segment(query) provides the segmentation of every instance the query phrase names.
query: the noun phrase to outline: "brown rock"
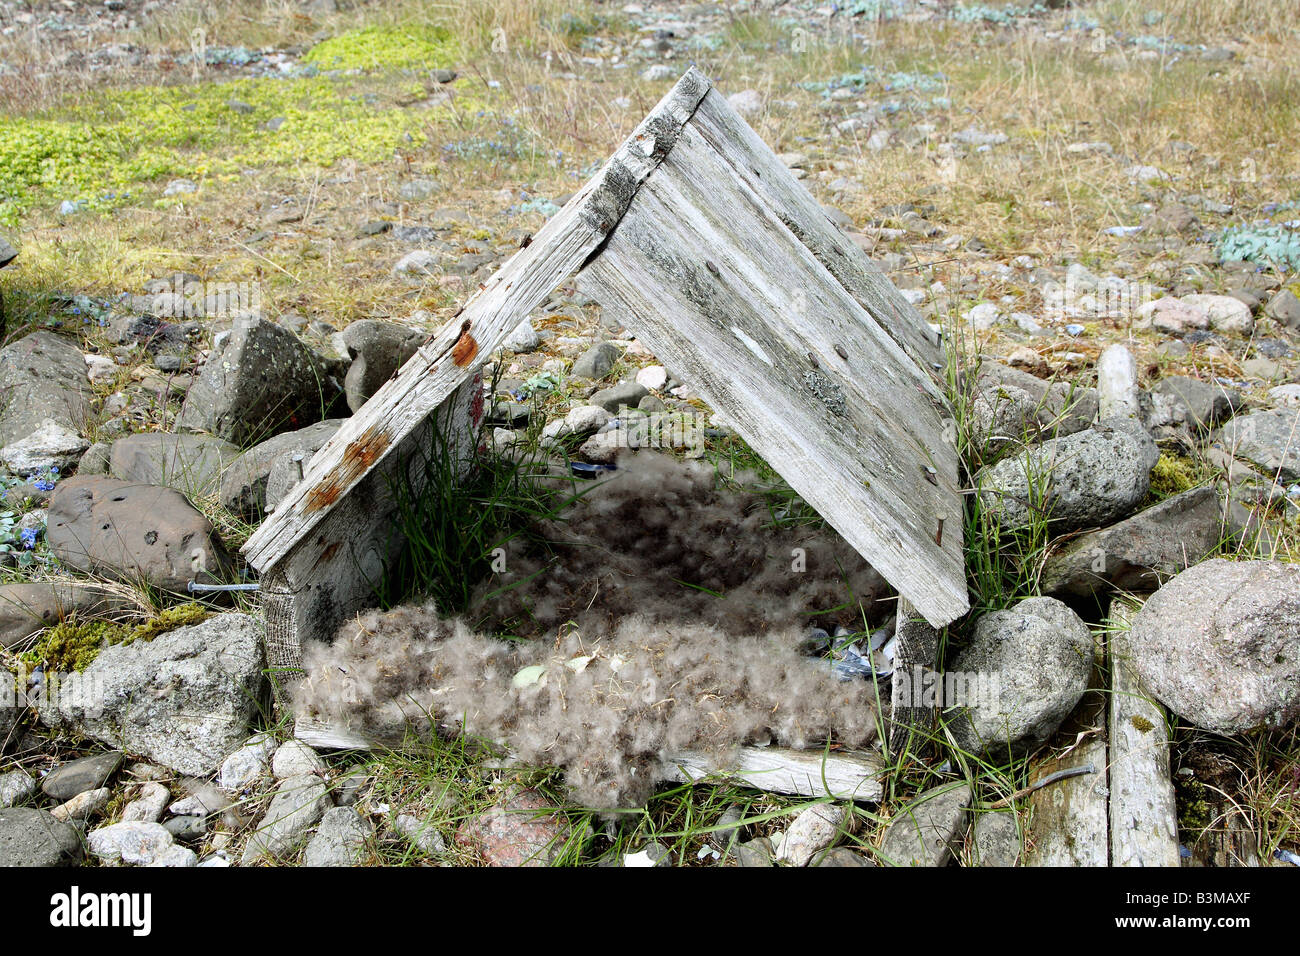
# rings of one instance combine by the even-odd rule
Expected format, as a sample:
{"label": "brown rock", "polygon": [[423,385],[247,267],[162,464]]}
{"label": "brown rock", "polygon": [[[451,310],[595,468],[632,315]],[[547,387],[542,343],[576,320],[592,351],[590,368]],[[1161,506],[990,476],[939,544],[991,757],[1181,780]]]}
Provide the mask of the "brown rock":
{"label": "brown rock", "polygon": [[541,867],[550,865],[559,854],[569,837],[569,825],[562,815],[555,812],[558,808],[535,790],[523,790],[463,823],[457,831],[457,842],[479,854],[487,865],[497,867]]}
{"label": "brown rock", "polygon": [[143,581],[166,590],[185,592],[188,581],[220,578],[230,565],[227,554],[212,526],[180,493],[168,488],[95,477],[74,477],[59,484],[50,500],[46,538],[57,559],[75,568],[129,582]]}

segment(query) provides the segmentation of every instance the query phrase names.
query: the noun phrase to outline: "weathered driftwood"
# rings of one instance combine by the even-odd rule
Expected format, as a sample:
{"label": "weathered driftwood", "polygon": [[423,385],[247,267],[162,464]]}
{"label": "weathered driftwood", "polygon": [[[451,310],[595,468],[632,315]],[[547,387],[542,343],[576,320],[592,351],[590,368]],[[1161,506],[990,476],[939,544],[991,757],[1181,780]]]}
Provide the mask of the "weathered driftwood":
{"label": "weathered driftwood", "polygon": [[[716,761],[703,754],[685,753],[672,756],[666,761],[676,769],[671,778],[681,782],[727,781],[765,791],[814,797],[829,796],[866,802],[877,802],[883,793],[881,777],[885,769],[879,756],[862,753],[824,753],[820,751],[800,751],[771,747],[745,747],[738,751],[735,761],[727,766],[718,766]],[[369,750],[381,746],[400,746],[400,740],[382,741],[305,717],[299,717],[295,724],[295,736],[311,746],[323,749]]]}
{"label": "weathered driftwood", "polygon": [[[947,407],[939,388],[852,293],[826,269],[802,237],[820,235],[824,215],[773,205],[736,170],[755,168],[755,148],[731,131],[744,125],[719,94],[710,91],[658,169],[644,181],[601,252],[578,276],[579,288],[598,301],[616,301],[625,309],[627,326],[713,408],[932,623],[943,626],[969,609],[963,567],[963,514]],[[787,171],[770,166],[760,178],[770,187],[785,176],[792,191],[802,189]],[[858,293],[867,298],[873,291],[863,282]]]}
{"label": "weathered driftwood", "polygon": [[895,757],[904,752],[919,750],[931,740],[939,701],[925,697],[927,674],[937,676],[939,631],[918,615],[905,597],[898,600],[894,658],[894,671],[891,681],[891,705],[888,735],[889,753]]}
{"label": "weathered driftwood", "polygon": [[1112,603],[1111,620],[1118,627],[1108,636],[1111,684],[1108,736],[1109,746],[1109,790],[1110,860],[1112,866],[1176,866],[1180,865],[1175,796],[1170,774],[1169,741],[1164,708],[1150,698],[1133,669],[1126,627],[1133,613],[1128,606],[1116,601]]}
{"label": "weathered driftwood", "polygon": [[1027,836],[1026,865],[1033,866],[1105,867],[1109,863],[1107,780],[1106,765],[1107,749],[1104,737],[1098,736],[1086,741],[1060,758],[1045,762],[1036,769],[1033,779],[1037,780],[1059,770],[1091,766],[1095,772],[1071,777],[1037,791],[1030,797],[1031,815]]}

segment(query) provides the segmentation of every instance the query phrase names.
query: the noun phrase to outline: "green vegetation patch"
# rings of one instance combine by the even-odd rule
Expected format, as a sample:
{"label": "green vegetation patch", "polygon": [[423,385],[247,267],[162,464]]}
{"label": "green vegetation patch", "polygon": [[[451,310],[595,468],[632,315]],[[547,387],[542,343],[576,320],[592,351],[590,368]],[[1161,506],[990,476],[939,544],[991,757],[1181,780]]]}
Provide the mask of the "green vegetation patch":
{"label": "green vegetation patch", "polygon": [[347,32],[320,42],[307,53],[302,62],[331,70],[357,70],[368,71],[434,69],[454,66],[461,51],[459,44],[448,30],[431,26],[387,27],[374,26]]}
{"label": "green vegetation patch", "polygon": [[1155,498],[1164,499],[1188,490],[1196,485],[1198,476],[1195,463],[1189,459],[1162,453],[1157,463],[1152,470],[1150,492]]}
{"label": "green vegetation patch", "polygon": [[46,630],[35,647],[22,656],[31,665],[42,665],[48,670],[61,672],[82,671],[91,664],[106,647],[115,645],[126,646],[140,640],[150,641],[159,635],[178,628],[200,623],[212,614],[204,605],[191,603],[164,610],[152,619],[135,626],[100,620],[82,622],[71,616]]}

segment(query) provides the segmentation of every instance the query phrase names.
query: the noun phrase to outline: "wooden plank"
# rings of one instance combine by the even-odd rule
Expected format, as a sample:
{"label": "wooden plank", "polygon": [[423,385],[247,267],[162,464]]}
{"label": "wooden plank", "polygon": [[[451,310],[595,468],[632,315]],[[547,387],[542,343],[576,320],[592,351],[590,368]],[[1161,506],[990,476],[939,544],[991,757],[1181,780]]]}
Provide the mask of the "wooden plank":
{"label": "wooden plank", "polygon": [[686,73],[593,179],[514,256],[472,296],[463,309],[347,422],[313,459],[303,480],[246,542],[242,552],[256,569],[265,573],[306,537],[329,510],[390,455],[403,438],[422,423],[538,303],[599,248],[624,213],[641,183],[673,148],[679,134],[710,86],[706,77],[693,68]]}
{"label": "wooden plank", "polygon": [[969,610],[962,553],[963,511],[948,409],[934,382],[824,266],[767,202],[732,171],[750,158],[743,144],[725,144],[736,154],[728,161],[692,123],[684,127],[671,153],[639,190],[601,253],[578,276],[579,289],[599,301],[617,301],[627,313],[627,324],[661,361],[681,376],[931,623],[940,627]]}
{"label": "wooden plank", "polygon": [[[798,751],[772,747],[746,747],[740,749],[731,765],[720,767],[713,759],[697,753],[686,753],[667,758],[667,763],[676,769],[671,779],[686,783],[723,780],[765,791],[814,797],[829,796],[866,802],[878,802],[883,794],[881,778],[886,769],[878,755],[858,753],[824,753],[820,751]],[[380,746],[399,746],[399,741],[380,741],[350,730],[300,716],[295,723],[295,737],[317,749],[373,749]]]}
{"label": "wooden plank", "polygon": [[934,725],[939,703],[937,699],[927,703],[924,698],[928,675],[933,675],[937,682],[928,686],[941,686],[937,672],[939,631],[917,615],[907,598],[899,598],[897,605],[894,657],[894,671],[891,681],[891,704],[888,734],[889,752],[895,760],[902,752],[915,754],[925,749],[933,738]]}
{"label": "wooden plank", "polygon": [[1096,772],[1069,778],[1037,790],[1030,798],[1032,816],[1027,829],[1026,866],[1106,867],[1109,863],[1107,777],[1106,769],[1107,747],[1104,737],[1097,735],[1070,751],[1063,758],[1046,761],[1035,769],[1031,783],[1059,770],[1088,766],[1092,766]]}
{"label": "wooden plank", "polygon": [[943,352],[940,339],[914,306],[906,300],[864,251],[831,222],[818,202],[715,89],[706,94],[690,123],[729,164],[734,174],[755,191],[836,279],[922,369],[933,372],[943,368]]}
{"label": "wooden plank", "polygon": [[1169,740],[1164,707],[1153,701],[1133,669],[1127,631],[1133,612],[1129,606],[1114,600],[1110,614],[1114,628],[1108,632],[1111,685],[1108,737],[1110,854],[1111,866],[1180,866],[1174,786],[1170,775]]}

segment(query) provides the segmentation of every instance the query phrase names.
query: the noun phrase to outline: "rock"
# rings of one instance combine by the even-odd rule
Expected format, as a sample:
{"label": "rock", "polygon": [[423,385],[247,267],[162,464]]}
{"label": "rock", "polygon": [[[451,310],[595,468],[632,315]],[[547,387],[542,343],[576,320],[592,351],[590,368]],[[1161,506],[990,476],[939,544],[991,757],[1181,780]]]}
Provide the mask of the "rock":
{"label": "rock", "polygon": [[1181,301],[1186,305],[1201,309],[1207,314],[1211,328],[1219,332],[1246,335],[1250,335],[1254,329],[1254,321],[1249,307],[1235,298],[1225,295],[1194,294],[1181,297]]}
{"label": "rock", "polygon": [[446,851],[446,844],[442,835],[431,825],[410,814],[399,814],[393,820],[393,830],[409,841],[422,852],[432,856],[440,855]]}
{"label": "rock", "polygon": [[610,411],[596,405],[585,405],[572,408],[566,415],[563,421],[564,428],[561,434],[569,434],[586,435],[594,433],[607,424],[613,417]]}
{"label": "rock", "polygon": [[301,428],[324,418],[340,391],[338,384],[327,376],[317,356],[291,332],[275,324],[260,320],[242,320],[219,348],[216,343],[200,375],[191,388],[178,421],[178,427],[211,433],[244,447],[284,431]]}
{"label": "rock", "polygon": [[129,600],[121,593],[94,585],[60,581],[24,582],[0,585],[0,647],[11,648],[38,631],[74,614],[81,620],[87,620],[97,615],[109,615],[128,606]]}
{"label": "rock", "polygon": [[1285,384],[1270,389],[1268,393],[1269,398],[1280,408],[1300,408],[1300,384]]}
{"label": "rock", "polygon": [[997,761],[1030,752],[1047,741],[1073,709],[1087,689],[1094,658],[1093,641],[1087,626],[1066,604],[1047,596],[1024,599],[1012,608],[986,613],[977,621],[971,641],[952,664],[952,672],[973,677],[975,699],[950,712],[948,727],[960,747],[971,753],[987,754]]}
{"label": "rock", "polygon": [[970,789],[965,783],[942,785],[925,792],[891,818],[885,829],[878,855],[882,863],[893,866],[943,866],[950,860],[964,830],[966,808],[970,801]]}
{"label": "rock", "polygon": [[6,240],[0,236],[0,268],[6,266],[17,257],[18,251]]}
{"label": "rock", "polygon": [[735,847],[734,854],[739,867],[774,867],[773,856],[773,848],[770,840],[761,837],[744,843],[739,844]]}
{"label": "rock", "polygon": [[1236,457],[1252,463],[1284,483],[1300,482],[1300,408],[1278,408],[1233,418],[1214,435],[1215,442]]}
{"label": "rock", "polygon": [[792,866],[806,866],[818,852],[825,850],[838,840],[852,817],[846,813],[844,806],[835,804],[818,804],[799,813],[786,831],[777,854],[777,860]]}
{"label": "rock", "polygon": [[1030,429],[1032,434],[1035,430],[1060,438],[1089,428],[1098,415],[1098,394],[1093,388],[1076,388],[1070,383],[1062,381],[1048,382],[1026,372],[991,361],[982,361],[979,366],[975,386],[976,395],[1001,386],[1010,394],[1017,389],[1029,398],[1025,405],[1033,411],[1032,415],[1027,410],[1020,416],[1035,427]]}
{"label": "rock", "polygon": [[1300,299],[1290,289],[1282,289],[1272,296],[1264,310],[1266,315],[1286,327],[1294,329],[1300,329]]}
{"label": "rock", "polygon": [[36,779],[20,769],[0,774],[0,809],[6,809],[28,800],[36,794],[38,787]]}
{"label": "rock", "polygon": [[837,847],[828,850],[815,857],[810,865],[816,867],[874,867],[875,863],[863,854],[845,847]]}
{"label": "rock", "polygon": [[658,82],[666,80],[676,79],[678,72],[672,67],[665,64],[655,64],[648,67],[640,73],[640,79],[649,82]]}
{"label": "rock", "polygon": [[1017,864],[1021,850],[1021,841],[1015,812],[986,812],[978,814],[973,831],[975,854],[979,867],[1012,867]]}
{"label": "rock", "polygon": [[322,775],[325,770],[325,764],[310,746],[298,740],[290,740],[278,747],[272,759],[272,772],[277,780],[283,780],[292,777],[313,774]]}
{"label": "rock", "polygon": [[640,369],[635,376],[635,382],[649,391],[659,391],[665,387],[669,377],[665,366],[655,365]]}
{"label": "rock", "polygon": [[250,865],[265,857],[277,858],[292,850],[321,818],[330,806],[330,801],[324,781],[313,775],[286,778],[280,783],[268,809],[247,844],[242,860],[243,865]]}
{"label": "rock", "polygon": [[81,793],[103,787],[111,779],[123,762],[124,756],[121,752],[109,752],[77,759],[57,766],[44,777],[41,783],[42,792],[53,799],[65,801]]}
{"label": "rock", "polygon": [[80,858],[82,849],[80,836],[73,827],[54,818],[48,811],[34,808],[0,808],[0,866],[29,867],[49,867],[69,865]]}
{"label": "rock", "polygon": [[112,442],[94,442],[78,463],[77,474],[84,476],[97,475],[107,475],[109,471]]}
{"label": "rock", "polygon": [[192,626],[177,628],[150,641],[106,647],[82,674],[88,686],[98,689],[101,700],[83,704],[67,693],[40,709],[40,720],[48,726],[72,728],[83,735],[118,746],[182,773],[208,776],[245,738],[262,701],[265,682],[259,620],[241,613],[226,613]]}
{"label": "rock", "polygon": [[225,471],[220,482],[219,498],[224,508],[248,518],[260,518],[300,480],[297,464],[293,460],[295,455],[302,455],[302,466],[305,470],[315,453],[329,441],[343,424],[344,419],[329,419],[298,430],[277,435],[249,449],[232,462]]}
{"label": "rock", "polygon": [[13,475],[30,476],[53,468],[65,472],[74,467],[90,446],[89,442],[70,429],[51,419],[43,420],[36,430],[24,438],[6,445],[0,451],[0,458]]}
{"label": "rock", "polygon": [[335,807],[325,812],[318,830],[307,846],[302,862],[304,866],[319,867],[355,866],[361,863],[365,856],[367,844],[373,837],[373,825],[353,809],[346,807]]}
{"label": "rock", "polygon": [[110,798],[110,790],[106,788],[99,788],[81,793],[49,811],[56,820],[67,823],[83,823],[104,809]]}
{"label": "rock", "polygon": [[81,351],[69,340],[49,332],[35,332],[0,350],[0,397],[9,397],[0,404],[0,447],[7,446],[26,438],[50,420],[70,431],[76,432],[92,418],[91,392]]}
{"label": "rock", "polygon": [[360,320],[350,323],[342,334],[351,362],[344,384],[348,406],[355,412],[412,356],[427,337],[425,332],[395,323],[375,320]]}
{"label": "rock", "polygon": [[1156,211],[1143,218],[1140,225],[1146,230],[1161,234],[1193,232],[1200,228],[1200,222],[1192,211],[1185,205],[1175,202],[1166,202]]}
{"label": "rock", "polygon": [[750,119],[759,116],[763,112],[764,106],[763,98],[759,91],[752,89],[745,89],[732,94],[727,97],[727,101],[732,108],[743,117]]}
{"label": "rock", "polygon": [[1151,425],[1182,425],[1202,431],[1231,416],[1244,403],[1239,391],[1185,376],[1170,376],[1156,383],[1151,390],[1152,409]]}
{"label": "rock", "polygon": [[238,446],[218,438],[202,435],[157,433],[137,433],[115,440],[111,448],[108,473],[116,479],[171,488],[191,498],[207,497],[218,489],[223,471],[241,454]]}
{"label": "rock", "polygon": [[985,331],[997,324],[1001,316],[1001,311],[997,304],[985,302],[976,305],[966,312],[963,317],[968,324],[976,331]]}
{"label": "rock", "polygon": [[222,761],[217,782],[222,789],[237,793],[251,786],[270,769],[272,756],[278,749],[276,740],[268,735],[259,734],[251,738]]}
{"label": "rock", "polygon": [[203,839],[209,832],[207,821],[207,817],[200,815],[181,815],[171,817],[163,825],[176,841],[189,842]]}
{"label": "rock", "polygon": [[466,819],[457,830],[457,842],[478,854],[488,866],[499,867],[527,866],[532,867],[547,866],[556,859],[570,836],[570,827],[562,815],[545,811],[558,809],[536,790],[523,790],[500,801],[486,811]]}
{"label": "rock", "polygon": [[526,318],[507,336],[503,343],[503,348],[515,354],[524,354],[536,351],[541,345],[541,338],[534,328],[531,319]]}
{"label": "rock", "polygon": [[1123,345],[1117,344],[1110,346],[1103,351],[1096,364],[1098,380],[1099,415],[1102,419],[1115,418],[1129,418],[1135,421],[1140,420],[1140,409],[1137,365],[1132,353]]}
{"label": "rock", "polygon": [[189,815],[212,816],[229,808],[233,802],[228,794],[216,787],[198,780],[187,781],[188,795],[170,805],[167,810],[172,814],[184,816]]}
{"label": "rock", "polygon": [[980,470],[976,479],[985,512],[995,515],[1005,530],[1026,527],[1039,517],[1046,517],[1061,530],[1106,525],[1130,513],[1145,496],[1150,486],[1150,471],[1160,456],[1156,445],[1139,425],[1114,419],[1083,432],[1047,441]]}
{"label": "rock", "polygon": [[393,275],[400,278],[408,278],[421,279],[438,273],[438,256],[431,251],[420,249],[404,255],[393,267]]}
{"label": "rock", "polygon": [[596,392],[589,399],[589,404],[601,407],[612,413],[618,413],[621,406],[637,407],[639,401],[647,395],[647,391],[645,387],[633,381],[624,381]]}
{"label": "rock", "polygon": [[571,376],[597,380],[602,379],[609,374],[620,355],[618,347],[609,342],[600,342],[590,348],[575,361],[570,371]]}
{"label": "rock", "polygon": [[426,178],[416,178],[401,184],[398,189],[399,198],[410,201],[419,201],[427,199],[437,191],[439,187],[436,181]]}
{"label": "rock", "polygon": [[353,806],[358,803],[365,790],[373,781],[371,774],[363,767],[355,766],[345,772],[335,780],[333,794],[336,805],[341,806]]}
{"label": "rock", "polygon": [[108,862],[152,866],[194,866],[198,860],[193,852],[176,846],[172,835],[161,824],[145,822],[120,822],[91,831],[87,838],[87,847],[93,855]]}
{"label": "rock", "polygon": [[1182,572],[1157,591],[1134,617],[1129,637],[1135,671],[1148,691],[1175,713],[1204,729],[1218,733],[1240,733],[1260,726],[1279,727],[1300,716],[1300,566],[1276,561],[1232,561],[1213,558]]}
{"label": "rock", "polygon": [[136,798],[123,809],[122,822],[138,822],[155,823],[159,821],[170,798],[170,794],[166,786],[157,782],[146,782],[141,786]]}
{"label": "rock", "polygon": [[58,484],[49,502],[46,536],[51,550],[60,561],[79,570],[100,574],[129,583],[143,582],[172,592],[185,593],[189,580],[224,576],[230,561],[211,524],[179,492],[166,488],[94,476],[76,476]]}
{"label": "rock", "polygon": [[1087,596],[1109,587],[1131,592],[1155,591],[1161,581],[1194,564],[1221,542],[1224,526],[1218,494],[1211,485],[1180,493],[1112,526],[1077,537],[1047,560],[1040,579],[1040,588],[1045,594]]}

